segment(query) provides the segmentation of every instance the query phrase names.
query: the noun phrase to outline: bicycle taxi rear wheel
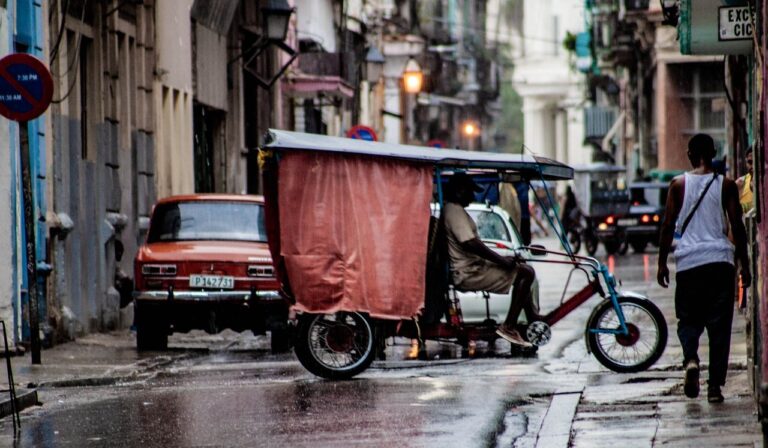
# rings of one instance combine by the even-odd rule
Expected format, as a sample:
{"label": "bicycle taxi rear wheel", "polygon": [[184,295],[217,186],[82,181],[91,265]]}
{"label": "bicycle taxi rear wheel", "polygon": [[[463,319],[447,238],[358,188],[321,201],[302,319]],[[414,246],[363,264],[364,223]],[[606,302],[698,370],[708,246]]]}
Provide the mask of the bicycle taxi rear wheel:
{"label": "bicycle taxi rear wheel", "polygon": [[374,327],[370,319],[365,315],[354,312],[340,312],[333,314],[309,314],[301,316],[299,323],[297,339],[295,345],[295,352],[301,364],[309,371],[318,376],[329,379],[348,379],[360,373],[370,366],[375,356]]}
{"label": "bicycle taxi rear wheel", "polygon": [[619,297],[618,301],[624,315],[626,324],[629,330],[629,335],[595,332],[596,329],[618,329],[620,325],[618,316],[611,301],[607,300],[597,306],[588,320],[587,333],[587,341],[590,351],[600,363],[609,369],[621,373],[630,373],[646,370],[660,358],[666,346],[668,334],[666,321],[660,310],[649,300],[633,297]]}

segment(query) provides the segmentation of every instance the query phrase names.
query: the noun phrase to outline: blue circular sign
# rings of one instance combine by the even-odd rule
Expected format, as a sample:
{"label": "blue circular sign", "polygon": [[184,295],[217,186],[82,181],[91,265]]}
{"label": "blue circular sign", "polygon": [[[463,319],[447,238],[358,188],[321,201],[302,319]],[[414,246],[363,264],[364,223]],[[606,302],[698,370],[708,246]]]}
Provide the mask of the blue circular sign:
{"label": "blue circular sign", "polygon": [[15,121],[26,121],[36,118],[44,112],[51,102],[53,90],[53,83],[50,72],[42,62],[29,54],[21,53],[15,53],[0,59],[0,115]]}
{"label": "blue circular sign", "polygon": [[378,141],[377,136],[374,129],[367,126],[361,125],[355,125],[347,131],[346,135],[348,138],[357,139],[368,141]]}

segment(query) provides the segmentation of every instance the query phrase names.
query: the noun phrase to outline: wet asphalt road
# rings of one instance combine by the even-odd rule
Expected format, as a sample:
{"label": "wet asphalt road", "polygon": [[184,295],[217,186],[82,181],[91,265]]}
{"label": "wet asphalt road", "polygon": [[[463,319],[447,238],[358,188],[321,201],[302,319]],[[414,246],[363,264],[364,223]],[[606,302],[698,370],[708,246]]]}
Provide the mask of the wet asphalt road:
{"label": "wet asphalt road", "polygon": [[[581,392],[585,387],[596,386],[610,395],[615,383],[615,394],[642,395],[642,388],[671,388],[676,383],[667,379],[632,382],[630,375],[618,375],[605,370],[586,351],[583,334],[585,321],[599,299],[592,299],[553,328],[553,339],[534,356],[522,357],[510,353],[508,343],[499,340],[492,348],[479,343],[475,359],[461,359],[453,345],[430,344],[430,362],[407,359],[411,348],[407,340],[390,341],[387,358],[351,381],[334,382],[318,379],[305,371],[291,354],[269,355],[265,338],[231,333],[226,341],[212,344],[194,334],[173,336],[171,342],[178,360],[140,381],[104,387],[50,388],[39,391],[44,405],[24,412],[22,433],[14,440],[8,418],[0,423],[0,446],[142,447],[285,446],[307,447],[408,446],[470,447],[489,446],[536,446],[538,433],[555,394],[564,391]],[[650,295],[673,324],[672,293],[655,285],[655,254],[627,256],[607,259],[627,289]],[[536,264],[540,282],[542,307],[545,311],[559,302],[568,270],[564,267]],[[676,368],[675,350],[669,351],[652,370],[659,372]],[[582,425],[590,435],[600,431],[598,418],[596,426]],[[575,277],[569,290],[578,289],[585,281]]]}

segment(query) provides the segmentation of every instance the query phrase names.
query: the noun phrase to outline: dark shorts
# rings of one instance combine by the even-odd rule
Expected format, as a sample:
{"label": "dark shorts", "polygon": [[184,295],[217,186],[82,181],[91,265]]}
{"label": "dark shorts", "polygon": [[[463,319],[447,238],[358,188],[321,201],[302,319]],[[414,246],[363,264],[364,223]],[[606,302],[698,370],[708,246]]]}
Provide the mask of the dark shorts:
{"label": "dark shorts", "polygon": [[683,304],[694,306],[698,310],[688,310],[703,315],[719,311],[718,305],[733,304],[735,289],[735,269],[732,264],[720,262],[707,264],[676,273],[676,284],[675,297],[676,307],[679,315],[679,306]]}

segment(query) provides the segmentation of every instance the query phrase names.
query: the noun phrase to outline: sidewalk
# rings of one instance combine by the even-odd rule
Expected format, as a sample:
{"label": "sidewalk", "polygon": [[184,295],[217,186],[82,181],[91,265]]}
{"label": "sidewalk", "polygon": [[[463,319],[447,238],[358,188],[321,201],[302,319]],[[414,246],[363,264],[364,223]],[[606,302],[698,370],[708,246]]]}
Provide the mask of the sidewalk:
{"label": "sidewalk", "polygon": [[721,404],[707,403],[706,391],[708,343],[705,333],[701,340],[700,355],[702,362],[701,393],[697,399],[688,399],[682,392],[683,371],[680,365],[682,357],[681,348],[676,332],[676,320],[669,319],[669,340],[664,356],[651,370],[630,376],[603,376],[606,383],[589,385],[585,388],[571,427],[570,447],[615,447],[616,440],[621,440],[623,446],[642,447],[761,447],[763,438],[755,404],[748,379],[745,330],[746,318],[736,310],[732,330],[732,340],[727,383],[723,390],[725,402]]}
{"label": "sidewalk", "polygon": [[[182,353],[172,353],[160,356],[139,355],[135,348],[135,336],[127,330],[105,334],[93,334],[42,351],[41,355],[42,365],[32,365],[30,352],[11,358],[14,382],[20,410],[36,405],[38,401],[37,389],[43,387],[70,387],[113,384],[124,381],[135,380],[176,359],[186,356]],[[11,415],[11,404],[6,367],[4,362],[0,369],[0,418]]]}

